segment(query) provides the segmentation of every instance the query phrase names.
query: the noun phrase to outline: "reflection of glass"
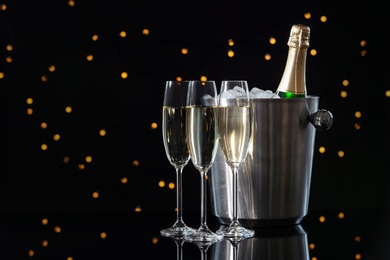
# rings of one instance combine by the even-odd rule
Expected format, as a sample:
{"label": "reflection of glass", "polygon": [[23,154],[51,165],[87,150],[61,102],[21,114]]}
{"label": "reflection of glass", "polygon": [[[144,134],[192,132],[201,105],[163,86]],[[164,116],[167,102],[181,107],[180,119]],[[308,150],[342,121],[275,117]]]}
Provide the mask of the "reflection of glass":
{"label": "reflection of glass", "polygon": [[171,237],[174,241],[176,245],[176,254],[177,260],[183,260],[183,245],[185,242],[184,237]]}
{"label": "reflection of glass", "polygon": [[177,214],[176,221],[172,227],[161,230],[161,235],[166,236],[184,236],[193,233],[194,229],[188,227],[184,222],[182,218],[182,173],[184,166],[189,162],[189,151],[187,146],[185,121],[186,119],[186,112],[185,107],[189,81],[183,81],[179,82],[175,81],[167,81],[166,84],[163,105],[162,126],[164,147],[169,161],[175,168],[176,172],[176,192]]}
{"label": "reflection of glass", "polygon": [[221,243],[222,242],[218,241],[214,240],[216,241],[198,241],[192,242],[197,245],[201,253],[201,260],[206,260],[207,258],[208,252],[207,252],[210,247],[215,244]]}
{"label": "reflection of glass", "polygon": [[187,137],[191,160],[195,168],[200,172],[201,180],[201,221],[200,226],[195,233],[186,236],[186,240],[203,242],[219,240],[224,238],[211,231],[207,225],[207,174],[214,161],[218,145],[217,120],[217,111],[216,107],[217,103],[216,97],[217,93],[215,81],[191,81],[189,87],[187,98],[186,123]]}
{"label": "reflection of glass", "polygon": [[249,92],[247,83],[245,80],[235,81],[222,81],[220,93],[218,100],[218,121],[219,143],[225,159],[232,171],[233,175],[233,219],[230,225],[220,229],[215,233],[231,238],[250,237],[254,235],[254,231],[244,227],[239,223],[237,215],[237,200],[238,192],[237,187],[238,171],[241,164],[245,159],[247,155],[249,143],[251,135],[251,116]]}
{"label": "reflection of glass", "polygon": [[253,259],[272,260],[276,259],[281,260],[310,260],[307,236],[306,232],[301,225],[293,225],[295,226],[281,227],[274,227],[256,228],[256,236],[242,240],[237,246],[226,239],[219,243],[215,244],[210,250],[211,259],[216,260],[230,260]]}

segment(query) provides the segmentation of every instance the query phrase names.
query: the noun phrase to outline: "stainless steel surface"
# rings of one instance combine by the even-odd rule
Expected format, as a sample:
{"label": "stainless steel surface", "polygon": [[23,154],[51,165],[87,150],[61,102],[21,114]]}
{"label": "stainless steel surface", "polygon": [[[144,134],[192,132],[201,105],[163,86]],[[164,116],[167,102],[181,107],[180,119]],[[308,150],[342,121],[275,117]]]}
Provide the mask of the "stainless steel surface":
{"label": "stainless steel surface", "polygon": [[[268,228],[261,230],[256,230],[256,237],[246,239],[242,241],[234,248],[232,244],[228,239],[214,245],[211,250],[212,259],[220,259],[229,260],[241,259],[282,260],[310,260],[309,253],[307,234],[305,230],[299,225],[281,228]],[[237,258],[234,257],[235,249],[237,253]]]}
{"label": "stainless steel surface", "polygon": [[[286,99],[258,99],[252,100],[253,118],[251,143],[247,157],[238,174],[238,217],[241,223],[246,226],[278,226],[298,224],[307,213],[309,199],[313,154],[316,129],[310,122],[308,117],[318,109],[319,97],[310,96],[306,98]],[[232,174],[223,157],[221,150],[219,149],[210,173],[209,179],[211,210],[212,214],[216,216],[222,224],[230,224],[232,217]]]}

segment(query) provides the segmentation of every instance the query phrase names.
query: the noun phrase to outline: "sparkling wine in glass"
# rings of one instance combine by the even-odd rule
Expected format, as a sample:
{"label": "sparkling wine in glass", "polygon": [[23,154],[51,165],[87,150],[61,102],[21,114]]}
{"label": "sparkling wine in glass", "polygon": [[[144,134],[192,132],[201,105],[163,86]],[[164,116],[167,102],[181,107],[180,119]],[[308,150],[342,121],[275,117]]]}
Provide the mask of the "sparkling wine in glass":
{"label": "sparkling wine in glass", "polygon": [[237,185],[239,167],[245,159],[247,155],[249,143],[251,135],[251,112],[248,85],[245,80],[224,80],[221,84],[221,88],[218,100],[218,122],[219,144],[226,162],[232,171],[233,182],[233,219],[230,225],[221,228],[215,232],[225,237],[238,240],[244,237],[252,237],[255,231],[243,227],[239,222],[237,215],[237,198],[238,194]]}
{"label": "sparkling wine in glass", "polygon": [[187,142],[189,147],[191,160],[195,168],[200,172],[201,182],[201,219],[200,227],[192,234],[186,236],[186,240],[194,242],[204,242],[217,241],[224,238],[211,231],[207,225],[207,174],[214,161],[218,146],[217,119],[217,93],[215,81],[210,80],[206,81],[195,80],[190,82],[187,98],[186,116]]}
{"label": "sparkling wine in glass", "polygon": [[182,172],[184,167],[186,166],[190,159],[189,150],[187,145],[186,128],[186,104],[189,81],[167,81],[166,84],[163,104],[162,117],[162,129],[163,141],[167,158],[176,171],[176,197],[177,211],[176,222],[170,227],[160,231],[161,235],[171,237],[183,237],[194,232],[195,230],[189,227],[184,223],[182,215]]}

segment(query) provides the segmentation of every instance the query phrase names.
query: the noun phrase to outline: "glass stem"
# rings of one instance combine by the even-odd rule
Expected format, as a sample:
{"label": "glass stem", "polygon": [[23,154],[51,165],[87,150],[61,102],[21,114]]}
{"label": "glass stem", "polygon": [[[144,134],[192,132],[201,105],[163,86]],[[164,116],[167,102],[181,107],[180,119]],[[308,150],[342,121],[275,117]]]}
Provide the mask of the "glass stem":
{"label": "glass stem", "polygon": [[199,228],[203,229],[207,229],[207,190],[206,188],[207,170],[202,170],[204,171],[200,171],[201,177],[201,227]]}
{"label": "glass stem", "polygon": [[183,242],[176,242],[177,246],[177,260],[183,260]]}
{"label": "glass stem", "polygon": [[176,222],[179,223],[183,223],[182,210],[182,175],[183,167],[177,167],[176,170],[176,197],[177,213],[177,217]]}
{"label": "glass stem", "polygon": [[233,221],[230,226],[238,226],[239,224],[238,218],[237,215],[237,209],[238,191],[237,186],[238,176],[237,178],[238,172],[238,167],[234,167],[232,168],[233,180]]}

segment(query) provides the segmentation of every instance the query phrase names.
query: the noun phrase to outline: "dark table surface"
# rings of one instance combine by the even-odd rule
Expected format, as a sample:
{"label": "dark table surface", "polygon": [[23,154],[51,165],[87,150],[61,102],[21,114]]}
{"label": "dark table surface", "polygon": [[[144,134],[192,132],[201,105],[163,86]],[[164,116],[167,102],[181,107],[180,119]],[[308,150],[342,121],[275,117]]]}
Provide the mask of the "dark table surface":
{"label": "dark table surface", "polygon": [[[233,248],[229,241],[225,240],[211,245],[203,256],[197,245],[189,242],[176,243],[173,239],[161,236],[159,231],[173,224],[176,216],[174,212],[135,212],[55,213],[0,213],[0,259],[60,259],[69,260],[92,259],[205,259],[233,259]],[[310,210],[299,225],[284,227],[255,228],[255,237],[244,240],[237,247],[237,259],[272,259],[307,260],[368,259],[372,260],[381,259],[390,259],[390,210],[348,210],[344,211],[328,210]],[[200,219],[200,212],[184,212],[184,220],[190,226],[198,228]],[[221,224],[210,212],[207,219],[208,226],[214,231],[218,229]]]}

